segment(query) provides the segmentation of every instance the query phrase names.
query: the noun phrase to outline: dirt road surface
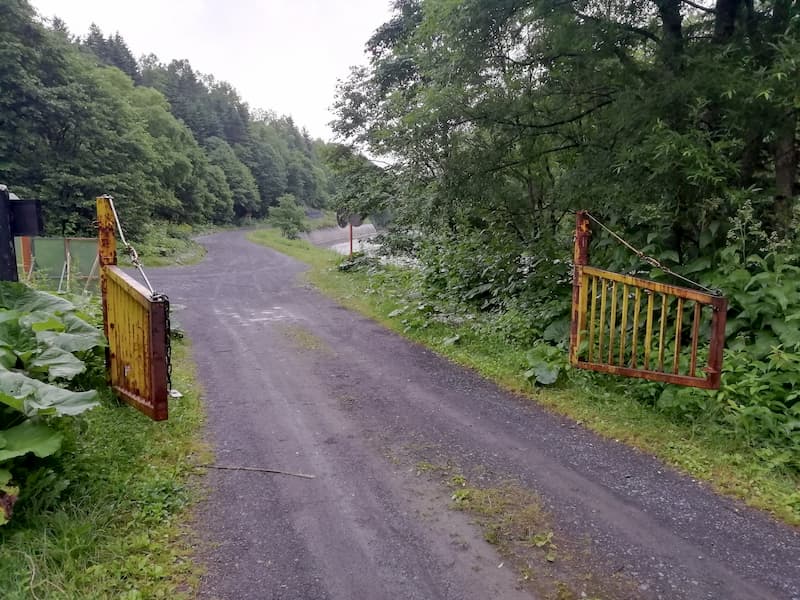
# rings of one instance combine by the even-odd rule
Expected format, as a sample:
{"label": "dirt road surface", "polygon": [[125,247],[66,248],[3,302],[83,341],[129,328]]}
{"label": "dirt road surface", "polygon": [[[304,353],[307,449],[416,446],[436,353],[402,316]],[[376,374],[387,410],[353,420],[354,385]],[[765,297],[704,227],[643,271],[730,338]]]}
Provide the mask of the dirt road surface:
{"label": "dirt road surface", "polygon": [[451,509],[451,490],[424,470],[446,464],[446,475],[463,474],[472,485],[501,486],[509,483],[538,494],[560,547],[553,565],[572,564],[572,581],[582,581],[574,597],[753,600],[760,599],[800,599],[800,535],[731,500],[720,498],[703,486],[639,452],[598,437],[566,419],[555,416],[363,318],[338,306],[302,282],[302,263],[246,241],[242,232],[227,232],[201,239],[209,254],[199,266],[153,270],[154,285],[169,294],[178,318],[193,342],[209,418],[208,431],[219,466],[264,468],[314,476],[309,478],[241,470],[209,470],[210,497],[198,513],[207,545],[201,598],[278,599],[396,600],[545,598],[547,567],[536,564],[522,574],[488,542],[469,514]]}

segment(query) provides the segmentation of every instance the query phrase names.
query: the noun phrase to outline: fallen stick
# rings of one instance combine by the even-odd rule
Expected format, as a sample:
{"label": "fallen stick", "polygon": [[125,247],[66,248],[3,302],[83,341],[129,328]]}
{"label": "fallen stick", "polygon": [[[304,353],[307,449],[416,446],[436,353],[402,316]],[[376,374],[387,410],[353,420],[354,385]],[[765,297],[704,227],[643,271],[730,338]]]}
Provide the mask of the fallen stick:
{"label": "fallen stick", "polygon": [[316,476],[306,474],[289,472],[275,469],[253,467],[237,466],[207,465],[200,465],[200,467],[221,470],[247,471],[268,473],[284,475],[308,479],[314,479]]}

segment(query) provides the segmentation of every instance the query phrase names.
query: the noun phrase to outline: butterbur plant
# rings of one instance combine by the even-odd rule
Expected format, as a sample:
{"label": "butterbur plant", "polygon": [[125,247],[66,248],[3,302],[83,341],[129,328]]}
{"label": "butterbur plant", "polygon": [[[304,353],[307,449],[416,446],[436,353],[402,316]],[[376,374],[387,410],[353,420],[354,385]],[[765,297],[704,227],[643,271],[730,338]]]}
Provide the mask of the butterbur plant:
{"label": "butterbur plant", "polygon": [[525,377],[533,384],[547,385],[551,385],[557,382],[561,373],[566,371],[568,367],[568,362],[566,353],[560,348],[542,342],[534,345],[526,354],[526,359],[530,368],[524,372]]}
{"label": "butterbur plant", "polygon": [[19,493],[19,482],[14,480],[14,462],[30,454],[42,458],[55,454],[61,446],[62,436],[52,425],[52,419],[80,414],[99,404],[97,390],[83,389],[79,379],[86,381],[87,364],[98,365],[96,358],[106,343],[101,332],[82,317],[75,305],[65,299],[12,282],[0,282],[0,525],[6,524],[10,518]]}

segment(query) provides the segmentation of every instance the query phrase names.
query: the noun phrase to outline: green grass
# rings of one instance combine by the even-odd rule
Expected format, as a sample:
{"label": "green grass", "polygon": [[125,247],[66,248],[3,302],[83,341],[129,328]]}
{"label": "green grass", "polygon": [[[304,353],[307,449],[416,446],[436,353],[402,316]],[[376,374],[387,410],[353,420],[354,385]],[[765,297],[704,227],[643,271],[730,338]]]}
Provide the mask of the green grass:
{"label": "green grass", "polygon": [[[185,395],[171,402],[169,420],[156,424],[130,407],[108,399],[89,413],[64,424],[67,442],[51,465],[54,474],[42,476],[32,499],[19,499],[12,522],[0,530],[0,587],[4,600],[28,599],[123,598],[194,598],[201,572],[192,557],[195,541],[187,525],[193,505],[202,493],[196,466],[209,462],[209,451],[199,435],[204,418],[188,345],[173,343],[174,387]],[[58,498],[53,490],[66,478],[71,483]]]}
{"label": "green grass", "polygon": [[309,231],[326,228],[338,227],[335,211],[323,210],[320,218],[311,219],[306,217],[305,224]]}
{"label": "green grass", "polygon": [[[191,238],[194,236],[213,231],[218,228],[209,227],[197,229],[189,225],[180,225],[161,222],[155,222],[148,226],[147,230],[141,241],[132,243],[144,265],[153,267],[197,264],[205,255],[205,249]],[[130,264],[122,245],[118,242],[118,256],[121,264]]]}
{"label": "green grass", "polygon": [[595,550],[586,542],[578,543],[565,537],[553,523],[553,518],[545,508],[542,499],[512,480],[493,487],[474,486],[461,475],[454,475],[447,483],[451,490],[451,508],[470,514],[481,528],[486,541],[496,547],[499,553],[518,572],[520,584],[533,590],[537,597],[558,600],[576,600],[580,598],[618,598],[636,596],[634,584],[619,574],[612,575],[595,573],[586,566],[595,562],[590,559]]}
{"label": "green grass", "polygon": [[[604,379],[580,373],[579,384],[557,388],[532,388],[522,373],[526,367],[525,348],[511,346],[501,335],[483,332],[478,336],[469,324],[457,325],[434,322],[423,328],[409,326],[407,314],[389,318],[390,313],[404,305],[411,281],[407,274],[396,272],[389,277],[362,271],[340,272],[335,267],[343,258],[330,251],[316,248],[307,242],[285,240],[274,230],[251,232],[249,239],[294,257],[311,265],[306,278],[323,292],[349,308],[356,310],[410,339],[425,345],[457,363],[473,369],[509,390],[526,396],[552,411],[569,417],[603,436],[641,449],[694,477],[709,482],[718,492],[741,499],[751,506],[764,510],[789,524],[800,525],[800,480],[796,474],[773,468],[746,444],[731,437],[727,432],[702,422],[694,424],[680,423],[598,382]],[[447,344],[444,340],[460,335],[457,344]]]}
{"label": "green grass", "polygon": [[254,242],[271,248],[309,264],[313,269],[312,273],[323,272],[335,267],[336,261],[342,257],[334,251],[318,248],[304,240],[298,239],[293,240],[285,238],[277,229],[261,229],[248,233],[247,238]]}

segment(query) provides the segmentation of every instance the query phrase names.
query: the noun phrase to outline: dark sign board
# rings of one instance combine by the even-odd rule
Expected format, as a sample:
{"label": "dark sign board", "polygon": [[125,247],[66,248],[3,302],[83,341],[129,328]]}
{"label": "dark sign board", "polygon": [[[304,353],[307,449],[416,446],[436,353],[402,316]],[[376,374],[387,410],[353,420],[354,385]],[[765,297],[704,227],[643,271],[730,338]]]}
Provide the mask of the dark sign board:
{"label": "dark sign board", "polygon": [[40,200],[23,200],[10,200],[11,226],[13,236],[39,236],[43,234],[44,230]]}

